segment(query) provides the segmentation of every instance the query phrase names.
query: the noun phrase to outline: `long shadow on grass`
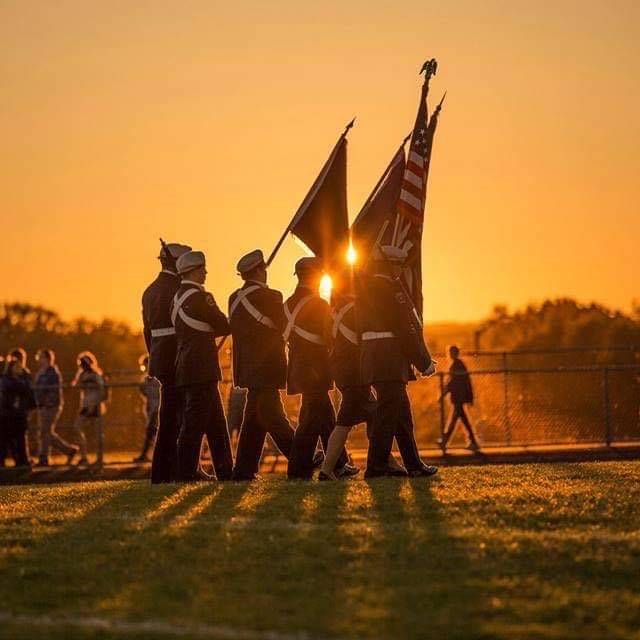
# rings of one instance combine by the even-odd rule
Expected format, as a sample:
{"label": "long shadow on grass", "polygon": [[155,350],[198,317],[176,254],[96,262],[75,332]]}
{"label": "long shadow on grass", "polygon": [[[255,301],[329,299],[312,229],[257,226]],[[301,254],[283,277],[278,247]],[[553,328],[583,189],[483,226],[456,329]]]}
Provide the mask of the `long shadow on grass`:
{"label": "long shadow on grass", "polygon": [[380,588],[386,589],[388,600],[388,616],[382,628],[384,637],[421,638],[432,636],[452,638],[461,637],[483,637],[478,633],[476,624],[484,608],[479,590],[480,584],[475,574],[465,545],[456,537],[432,491],[432,481],[424,479],[398,480],[380,479],[368,483],[372,499],[372,518],[378,522],[381,534],[380,551],[376,557]]}
{"label": "long shadow on grass", "polygon": [[[50,532],[46,532],[21,554],[9,559],[3,567],[0,594],[3,609],[14,612],[51,612],[81,608],[92,590],[94,580],[103,578],[112,559],[103,553],[106,541],[118,536],[124,520],[119,519],[140,492],[139,486],[124,482],[116,484],[110,483],[95,487],[83,493],[87,504],[60,504],[60,517],[65,519]],[[47,506],[55,512],[56,504]]]}

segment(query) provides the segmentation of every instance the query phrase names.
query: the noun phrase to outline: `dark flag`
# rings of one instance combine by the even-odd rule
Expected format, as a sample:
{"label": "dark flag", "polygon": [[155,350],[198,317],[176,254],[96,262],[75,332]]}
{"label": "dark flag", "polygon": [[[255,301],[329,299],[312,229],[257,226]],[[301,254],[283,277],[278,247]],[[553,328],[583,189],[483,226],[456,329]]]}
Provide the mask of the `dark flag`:
{"label": "dark flag", "polygon": [[411,140],[406,166],[404,172],[397,208],[397,216],[394,226],[391,245],[407,249],[408,255],[404,276],[405,284],[412,297],[416,308],[421,318],[423,314],[421,250],[423,226],[424,222],[428,175],[433,143],[439,114],[442,104],[442,100],[427,124],[427,112],[428,76],[422,90],[419,108]]}
{"label": "dark flag", "polygon": [[346,177],[347,159],[347,143],[346,134],[353,124],[353,120],[347,127],[339,139],[322,169],[268,260],[269,265],[289,231],[295,236],[318,257],[330,262],[339,252],[346,252],[348,245],[348,219]]}
{"label": "dark flag", "polygon": [[404,143],[396,153],[376,186],[353,223],[351,229],[351,242],[357,254],[363,262],[367,261],[377,241],[382,245],[391,244],[396,217],[396,209],[405,169]]}

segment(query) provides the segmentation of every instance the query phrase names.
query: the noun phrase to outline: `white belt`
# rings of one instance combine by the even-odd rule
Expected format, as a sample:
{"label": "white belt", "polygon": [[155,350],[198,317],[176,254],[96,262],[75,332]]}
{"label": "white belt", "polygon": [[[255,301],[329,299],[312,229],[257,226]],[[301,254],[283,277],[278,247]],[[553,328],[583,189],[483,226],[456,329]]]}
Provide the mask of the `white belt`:
{"label": "white belt", "polygon": [[305,330],[295,324],[297,317],[304,306],[313,299],[314,295],[308,295],[300,300],[292,312],[289,311],[287,304],[284,305],[284,309],[288,322],[283,334],[285,341],[288,341],[291,333],[293,332],[300,337],[310,342],[320,345],[325,345],[323,337]]}
{"label": "white belt", "polygon": [[277,329],[275,323],[268,317],[262,314],[247,298],[249,294],[261,288],[259,285],[254,285],[244,289],[239,290],[235,299],[229,309],[229,317],[231,318],[241,303],[248,313],[258,322],[272,329]]}
{"label": "white belt", "polygon": [[175,335],[175,327],[169,327],[167,328],[160,328],[151,330],[151,337],[163,337],[173,335]]}
{"label": "white belt", "polygon": [[395,338],[395,333],[388,331],[380,332],[370,331],[362,334],[362,340],[367,341],[379,339]]}

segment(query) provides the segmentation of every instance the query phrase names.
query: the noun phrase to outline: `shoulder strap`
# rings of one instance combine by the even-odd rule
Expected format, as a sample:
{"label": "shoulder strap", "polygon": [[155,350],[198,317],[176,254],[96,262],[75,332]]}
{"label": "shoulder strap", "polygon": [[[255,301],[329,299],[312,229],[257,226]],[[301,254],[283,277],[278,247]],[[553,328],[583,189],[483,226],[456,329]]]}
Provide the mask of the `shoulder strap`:
{"label": "shoulder strap", "polygon": [[283,334],[285,341],[288,341],[292,332],[304,339],[319,345],[323,345],[324,343],[322,336],[309,332],[296,325],[297,318],[303,307],[314,298],[313,293],[300,299],[292,311],[290,312],[287,304],[284,305],[284,309],[287,320],[287,324]]}
{"label": "shoulder strap", "polygon": [[347,327],[343,321],[345,316],[354,306],[354,302],[352,301],[346,304],[338,311],[332,314],[334,320],[332,333],[335,340],[339,331],[343,336],[343,337],[356,346],[358,343],[356,332]]}
{"label": "shoulder strap", "polygon": [[258,322],[272,329],[276,330],[277,328],[274,322],[268,317],[262,314],[248,299],[248,295],[261,288],[259,285],[251,285],[253,286],[238,290],[236,297],[229,308],[229,319],[234,313],[240,304],[244,307],[249,314]]}
{"label": "shoulder strap", "polygon": [[176,320],[178,316],[188,326],[194,330],[209,333],[215,331],[209,323],[198,320],[186,314],[182,307],[185,301],[200,290],[196,288],[193,288],[186,291],[181,295],[176,294],[174,298],[172,313],[171,315],[172,323],[175,327]]}

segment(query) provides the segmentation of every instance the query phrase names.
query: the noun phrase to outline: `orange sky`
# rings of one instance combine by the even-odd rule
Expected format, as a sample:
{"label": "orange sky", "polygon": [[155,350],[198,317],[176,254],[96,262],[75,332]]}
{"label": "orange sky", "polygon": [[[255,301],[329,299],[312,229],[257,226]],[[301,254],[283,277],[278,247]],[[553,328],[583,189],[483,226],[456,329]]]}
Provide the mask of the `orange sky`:
{"label": "orange sky", "polygon": [[[404,134],[412,127],[419,88],[417,72],[425,58],[437,56],[441,68],[431,87],[434,98],[449,90],[434,149],[424,244],[425,307],[427,320],[465,320],[483,317],[496,302],[514,307],[549,296],[569,295],[626,309],[639,293],[640,183],[640,2],[630,1],[515,2],[499,1],[326,1],[322,3],[192,0],[113,0],[108,2],[4,0],[0,6],[0,135],[1,251],[2,299],[38,302],[71,315],[111,316],[139,323],[140,292],[155,273],[159,235],[205,250],[209,257],[209,288],[223,303],[237,282],[234,266],[239,255],[259,245],[268,253],[296,209],[345,124],[357,115],[349,146],[349,205],[352,219]],[[271,269],[271,285],[290,292],[292,264],[302,251],[289,239]]]}

